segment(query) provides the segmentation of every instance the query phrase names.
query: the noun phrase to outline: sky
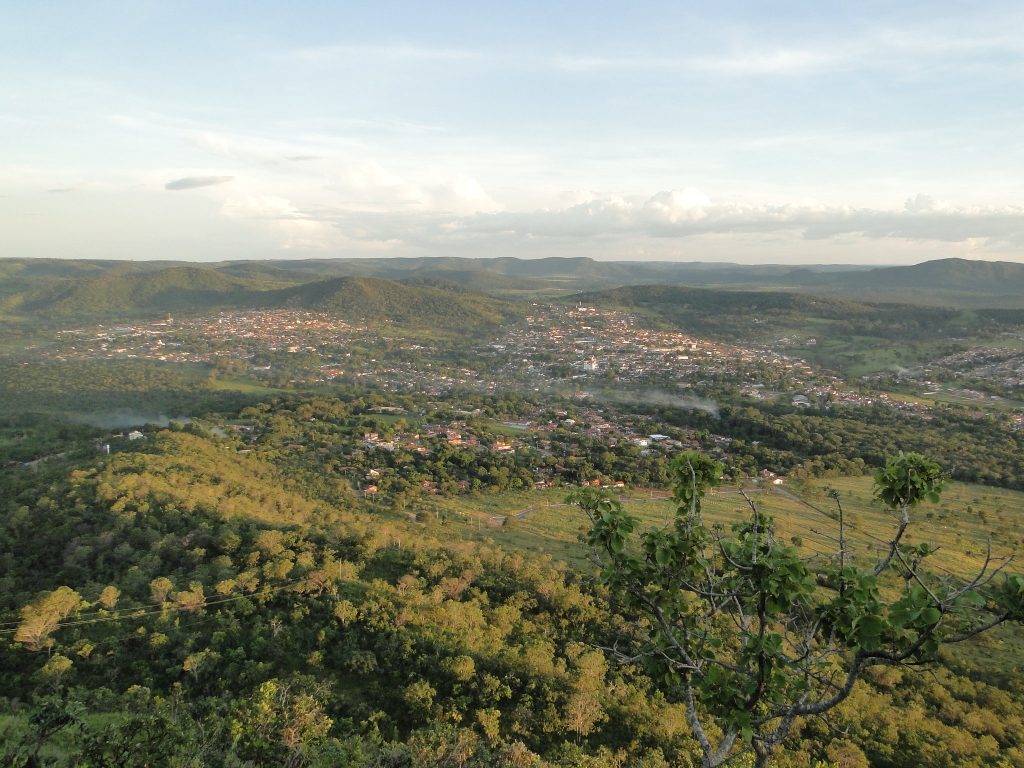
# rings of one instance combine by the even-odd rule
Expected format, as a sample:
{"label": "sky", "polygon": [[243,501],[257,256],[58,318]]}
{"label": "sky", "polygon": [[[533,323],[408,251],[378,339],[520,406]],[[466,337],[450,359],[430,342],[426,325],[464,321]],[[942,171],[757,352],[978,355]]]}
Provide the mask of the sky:
{"label": "sky", "polygon": [[0,4],[0,257],[220,260],[229,259],[418,256],[587,256],[603,260],[905,264],[950,257],[1024,262],[1024,4],[1017,2],[531,2],[334,2],[38,1]]}

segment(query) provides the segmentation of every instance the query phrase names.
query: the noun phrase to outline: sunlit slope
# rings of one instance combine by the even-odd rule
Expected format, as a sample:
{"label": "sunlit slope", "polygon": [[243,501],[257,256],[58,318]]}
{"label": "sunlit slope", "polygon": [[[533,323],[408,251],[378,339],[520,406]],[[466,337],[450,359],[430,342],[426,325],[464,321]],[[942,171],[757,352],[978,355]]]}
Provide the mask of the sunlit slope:
{"label": "sunlit slope", "polygon": [[[498,543],[583,564],[588,550],[579,540],[588,523],[580,510],[564,504],[565,488],[476,498],[430,499],[420,502],[421,516],[428,523],[445,514],[464,537],[492,540]],[[775,518],[779,537],[789,542],[795,537],[806,556],[829,556],[834,550],[838,527],[835,503],[825,495],[826,487],[839,491],[848,527],[848,535],[855,557],[867,558],[892,537],[895,523],[893,516],[872,498],[872,478],[865,476],[812,481],[798,492],[792,489],[747,487],[745,491],[761,512]],[[948,483],[940,504],[923,506],[913,512],[908,542],[926,542],[941,548],[934,561],[962,575],[983,564],[990,538],[994,554],[1006,554],[1024,546],[1024,493],[964,483]],[[619,496],[627,510],[652,526],[671,520],[673,502],[660,490],[629,490]],[[708,521],[727,527],[751,512],[738,487],[722,486],[706,499],[704,513]]]}

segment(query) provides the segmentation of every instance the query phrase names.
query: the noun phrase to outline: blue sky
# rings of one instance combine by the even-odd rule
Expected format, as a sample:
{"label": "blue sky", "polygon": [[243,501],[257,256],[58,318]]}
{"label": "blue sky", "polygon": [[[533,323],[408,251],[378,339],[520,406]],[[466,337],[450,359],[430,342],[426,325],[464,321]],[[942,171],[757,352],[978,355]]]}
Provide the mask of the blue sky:
{"label": "blue sky", "polygon": [[949,256],[1024,261],[1024,7],[1017,3],[684,3],[138,2],[4,3],[0,15],[0,256],[192,259],[455,255],[812,263],[906,263]]}

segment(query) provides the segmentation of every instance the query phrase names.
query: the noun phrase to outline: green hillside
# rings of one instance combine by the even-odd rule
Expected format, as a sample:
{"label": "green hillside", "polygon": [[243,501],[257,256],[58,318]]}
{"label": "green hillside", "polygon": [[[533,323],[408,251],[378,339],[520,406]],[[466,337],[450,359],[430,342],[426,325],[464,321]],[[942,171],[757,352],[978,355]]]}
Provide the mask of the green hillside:
{"label": "green hillside", "polygon": [[1024,264],[952,258],[930,261],[910,266],[879,268],[837,275],[807,271],[793,277],[799,289],[815,292],[821,291],[853,297],[870,296],[875,300],[984,308],[1001,307],[1024,308]]}
{"label": "green hillside", "polygon": [[3,307],[12,315],[41,320],[119,320],[173,314],[190,314],[221,310],[239,310],[289,308],[329,312],[346,320],[430,330],[473,332],[516,319],[522,314],[518,306],[473,292],[456,283],[439,279],[415,279],[405,283],[369,277],[343,277],[287,285],[287,272],[244,269],[245,278],[214,269],[191,266],[178,266],[150,271],[111,270],[94,277],[69,278],[65,275],[49,281],[28,281],[31,286],[2,297]]}
{"label": "green hillside", "polygon": [[855,265],[750,265],[702,262],[612,262],[583,257],[531,259],[497,258],[420,257],[416,258],[319,259],[218,262],[198,265],[189,262],[17,259],[0,259],[0,297],[59,282],[164,270],[190,266],[257,283],[266,289],[340,277],[370,277],[383,279],[438,278],[456,282],[479,292],[512,295],[518,292],[593,291],[635,285],[688,286],[734,290],[799,292],[861,300],[866,296],[878,301],[936,306],[1024,308],[1024,265],[1010,262],[994,262],[959,259],[940,259],[909,266],[867,268]]}
{"label": "green hillside", "polygon": [[112,271],[91,279],[66,279],[25,293],[13,303],[12,309],[25,313],[56,317],[111,317],[180,312],[191,312],[244,303],[257,284],[253,282],[232,277],[213,270],[191,266],[181,266],[150,272],[128,272]]}
{"label": "green hillside", "polygon": [[830,331],[867,336],[880,334],[907,337],[932,335],[944,329],[963,334],[975,317],[959,311],[889,305],[879,305],[787,292],[721,290],[678,286],[646,285],[619,288],[570,296],[566,300],[604,307],[639,312],[653,321],[678,328],[691,333],[734,340],[758,340],[786,334],[813,336]]}
{"label": "green hillside", "polygon": [[903,304],[866,303],[840,298],[779,291],[735,291],[659,285],[625,287],[568,296],[565,300],[636,312],[648,318],[651,322],[697,335],[746,343],[764,341],[850,376],[901,366],[909,367],[937,355],[962,348],[968,339],[986,341],[1003,333],[1024,330],[1024,310],[960,309]]}
{"label": "green hillside", "polygon": [[[520,493],[489,494],[486,498],[427,498],[413,506],[425,521],[436,515],[446,515],[464,537],[483,541],[490,539],[506,547],[541,555],[545,554],[587,568],[587,550],[579,544],[587,522],[581,511],[564,503],[565,489],[547,489]],[[791,486],[769,487],[748,484],[744,486],[763,512],[772,515],[783,538],[797,537],[800,551],[809,558],[833,549],[836,523],[834,502],[826,495],[826,488],[840,491],[850,528],[851,550],[866,560],[874,553],[895,521],[873,497],[870,475],[809,480]],[[914,539],[941,547],[947,554],[946,566],[964,576],[982,565],[989,539],[1009,552],[1024,546],[1020,517],[1024,510],[1024,492],[966,483],[950,483],[943,493],[942,503],[923,507],[915,517]],[[660,489],[631,489],[617,494],[629,511],[649,525],[662,525],[675,507],[667,491]],[[749,512],[736,487],[722,487],[705,501],[704,513],[710,521],[726,528],[744,518]]]}
{"label": "green hillside", "polygon": [[267,294],[266,304],[326,311],[354,322],[384,322],[399,326],[472,331],[506,322],[522,314],[519,308],[511,304],[472,293],[458,286],[442,284],[406,283],[367,277],[344,277],[309,283]]}
{"label": "green hillside", "polygon": [[[55,765],[114,765],[122,754],[185,765],[190,755],[202,755],[202,764],[405,766],[693,767],[697,746],[689,732],[683,705],[635,665],[619,665],[603,651],[629,631],[583,562],[578,511],[561,506],[561,491],[429,500],[418,517],[360,497],[320,459],[305,459],[305,448],[247,443],[241,436],[214,437],[199,427],[148,433],[144,440],[117,442],[110,456],[88,451],[89,436],[68,435],[82,450],[44,463],[35,470],[0,468],[0,649],[0,756],[12,761],[34,749]],[[1002,631],[923,674],[897,668],[871,675],[825,723],[808,718],[778,757],[776,768],[802,768],[824,759],[831,765],[955,766],[1024,765],[1019,639]],[[958,485],[940,507],[923,510],[923,534],[975,562],[990,530],[1008,547],[1022,494]],[[826,549],[836,521],[777,492],[757,499],[809,558]],[[849,509],[855,552],[865,552],[892,524],[869,500],[865,479],[834,479]],[[243,422],[265,417],[283,431],[293,430],[313,412],[300,407],[293,417],[268,405],[237,414]],[[708,501],[713,523],[735,520],[743,501],[723,489]],[[661,523],[668,509],[664,500],[633,493],[627,502],[648,522]],[[350,406],[320,403],[320,419],[345,420]],[[488,515],[511,515],[531,507],[533,511],[497,529]],[[823,484],[805,490],[811,502],[824,507]],[[574,567],[552,561],[549,553],[570,558]],[[891,733],[894,712],[899,712],[899,733]]]}

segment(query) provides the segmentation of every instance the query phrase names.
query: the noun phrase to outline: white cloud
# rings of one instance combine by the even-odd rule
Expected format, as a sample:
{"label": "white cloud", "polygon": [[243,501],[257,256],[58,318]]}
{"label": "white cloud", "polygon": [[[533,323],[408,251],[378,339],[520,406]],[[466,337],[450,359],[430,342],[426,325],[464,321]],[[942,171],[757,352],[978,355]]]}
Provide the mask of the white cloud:
{"label": "white cloud", "polygon": [[174,191],[188,190],[224,184],[233,180],[235,176],[190,176],[176,179],[167,182],[164,186],[165,190]]}
{"label": "white cloud", "polygon": [[682,240],[710,235],[730,237],[753,236],[768,239],[779,233],[808,241],[853,238],[966,244],[975,249],[981,244],[1013,243],[1024,247],[1024,207],[958,208],[922,194],[908,200],[902,209],[891,210],[803,204],[781,205],[757,205],[712,201],[696,189],[661,191],[645,199],[608,196],[586,200],[559,208],[530,211],[502,211],[461,216],[436,213],[389,211],[366,217],[350,210],[326,209],[312,215],[368,239],[440,244],[449,241],[475,240],[484,248],[498,240],[600,241]]}
{"label": "white cloud", "polygon": [[774,75],[799,75],[824,71],[848,64],[852,57],[850,51],[833,48],[825,49],[803,48],[778,48],[764,50],[750,49],[693,58],[688,63],[690,69],[703,72],[731,76]]}
{"label": "white cloud", "polygon": [[703,52],[680,55],[630,54],[614,56],[586,53],[553,55],[546,60],[551,67],[568,71],[585,72],[646,70],[728,77],[798,76],[825,74],[856,69],[906,71],[927,67],[932,70],[963,66],[965,59],[977,66],[988,57],[996,57],[991,66],[1005,66],[1007,59],[1020,59],[1024,54],[1024,42],[1020,36],[1002,34],[970,35],[962,29],[881,27],[829,39],[818,39],[807,42],[791,42],[765,43],[759,40],[742,39],[728,44],[707,46]]}
{"label": "white cloud", "polygon": [[338,238],[330,226],[303,213],[288,199],[281,196],[251,194],[230,196],[223,201],[221,212],[225,217],[253,222],[269,231],[283,250],[322,250],[330,247]]}
{"label": "white cloud", "polygon": [[682,190],[675,190],[659,192],[644,202],[643,207],[643,213],[656,220],[672,223],[703,218],[706,210],[711,204],[710,198],[696,188],[689,187]]}

